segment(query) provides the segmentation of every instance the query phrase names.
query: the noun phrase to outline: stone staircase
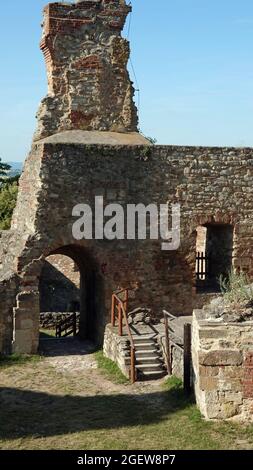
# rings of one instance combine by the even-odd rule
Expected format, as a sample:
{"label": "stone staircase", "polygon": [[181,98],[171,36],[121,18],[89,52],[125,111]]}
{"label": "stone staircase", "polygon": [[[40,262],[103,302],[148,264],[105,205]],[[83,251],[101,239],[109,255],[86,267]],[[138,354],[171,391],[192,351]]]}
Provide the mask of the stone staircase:
{"label": "stone staircase", "polygon": [[[135,346],[136,360],[137,380],[155,380],[161,378],[166,374],[166,370],[161,350],[159,344],[154,336],[134,335],[133,338]],[[128,361],[130,365],[130,358],[127,358],[127,363]]]}

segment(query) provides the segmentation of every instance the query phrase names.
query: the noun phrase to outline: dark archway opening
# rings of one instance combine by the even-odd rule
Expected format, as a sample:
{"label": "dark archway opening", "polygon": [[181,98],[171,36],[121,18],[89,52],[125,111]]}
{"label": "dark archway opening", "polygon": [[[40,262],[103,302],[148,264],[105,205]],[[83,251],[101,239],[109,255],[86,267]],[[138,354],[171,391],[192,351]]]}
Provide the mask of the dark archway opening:
{"label": "dark archway opening", "polygon": [[72,245],[68,245],[60,248],[50,253],[46,259],[41,273],[40,282],[40,300],[41,322],[45,327],[46,315],[50,318],[54,315],[58,324],[64,322],[64,318],[71,318],[71,314],[75,312],[78,314],[78,319],[76,332],[79,339],[84,340],[88,340],[98,346],[102,344],[103,340],[105,321],[103,282],[98,270],[95,262],[86,249],[82,247]]}
{"label": "dark archway opening", "polygon": [[232,267],[233,239],[233,226],[228,224],[217,224],[213,223],[204,225],[197,228],[196,249],[196,285],[198,293],[204,291],[215,292],[220,292],[220,278],[226,278]]}

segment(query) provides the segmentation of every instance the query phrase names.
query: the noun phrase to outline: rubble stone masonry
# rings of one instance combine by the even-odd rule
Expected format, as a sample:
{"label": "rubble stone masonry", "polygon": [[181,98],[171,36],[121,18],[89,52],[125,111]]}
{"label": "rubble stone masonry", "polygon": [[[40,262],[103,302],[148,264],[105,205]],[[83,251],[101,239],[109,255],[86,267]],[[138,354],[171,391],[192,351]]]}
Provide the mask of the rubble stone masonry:
{"label": "rubble stone masonry", "polygon": [[66,130],[75,129],[126,132],[137,131],[137,111],[133,101],[134,90],[127,69],[130,50],[128,41],[120,36],[124,26],[126,18],[131,9],[123,0],[87,0],[75,4],[65,3],[51,3],[45,7],[44,12],[43,33],[41,46],[46,62],[48,82],[48,94],[41,104],[38,114],[38,128],[35,136],[35,140]]}
{"label": "rubble stone masonry", "polygon": [[[76,144],[35,143],[25,165],[21,179],[17,205],[13,218],[12,231],[5,233],[1,247],[2,252],[1,277],[4,283],[0,286],[8,297],[8,302],[1,299],[0,309],[1,333],[1,345],[9,343],[10,339],[7,323],[12,321],[12,308],[19,305],[14,314],[36,322],[31,328],[36,330],[39,311],[34,310],[37,304],[38,284],[44,260],[49,254],[62,254],[70,257],[77,263],[81,273],[81,284],[96,295],[91,304],[96,311],[95,327],[102,336],[104,325],[108,322],[112,290],[130,286],[135,288],[136,305],[151,307],[156,317],[161,317],[162,307],[176,315],[192,314],[193,308],[201,307],[207,296],[196,293],[195,282],[196,227],[209,222],[230,224],[234,227],[233,244],[233,264],[238,267],[242,266],[252,278],[253,274],[252,252],[253,240],[252,229],[253,149],[175,147],[167,146],[112,146]],[[161,240],[74,240],[72,236],[72,209],[75,204],[88,203],[94,210],[94,199],[96,195],[104,195],[104,203],[121,203],[125,208],[127,203],[181,203],[181,245],[178,251],[161,251]],[[30,308],[26,309],[26,297],[22,297],[22,292],[29,292],[35,299],[34,303],[29,301]],[[12,292],[5,288],[11,278]],[[31,350],[31,344],[26,337],[26,349]],[[37,348],[35,340],[33,350]]]}
{"label": "rubble stone masonry", "polygon": [[[253,279],[253,148],[216,148],[161,146],[153,146],[137,132],[137,117],[133,97],[133,89],[127,70],[130,44],[120,35],[130,8],[124,0],[85,0],[77,3],[51,3],[45,8],[43,34],[41,46],[46,59],[49,89],[48,95],[42,102],[38,115],[38,128],[21,177],[17,203],[10,231],[0,233],[0,353],[18,352],[23,353],[34,353],[38,350],[40,306],[40,281],[47,256],[63,255],[72,259],[80,273],[80,335],[102,344],[105,327],[109,320],[112,291],[120,288],[133,287],[133,304],[153,309],[153,317],[161,318],[163,308],[176,315],[191,315],[194,308],[202,308],[208,294],[197,294],[195,286],[196,231],[199,226],[207,224],[229,224],[233,229],[233,266],[244,269]],[[177,251],[161,251],[161,240],[74,240],[72,234],[72,209],[77,204],[88,204],[94,209],[95,196],[104,196],[104,203],[137,204],[156,204],[177,203],[181,204],[181,245]],[[249,356],[244,358],[246,371],[252,370]],[[250,394],[249,387],[245,376],[244,394]]]}
{"label": "rubble stone masonry", "polygon": [[196,399],[201,412],[208,419],[229,419],[231,418],[242,421],[252,421],[253,411],[253,338],[252,334],[253,322],[251,321],[243,323],[229,323],[211,321],[206,318],[203,311],[196,310],[194,313],[193,324],[193,335],[192,352]]}

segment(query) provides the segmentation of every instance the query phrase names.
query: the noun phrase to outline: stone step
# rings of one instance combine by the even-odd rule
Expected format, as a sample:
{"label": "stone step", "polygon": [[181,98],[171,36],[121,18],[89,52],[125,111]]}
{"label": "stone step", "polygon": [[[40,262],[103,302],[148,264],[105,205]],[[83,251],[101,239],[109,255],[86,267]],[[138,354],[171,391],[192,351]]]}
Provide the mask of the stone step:
{"label": "stone step", "polygon": [[[152,356],[149,355],[145,357],[140,357],[136,356],[136,366],[148,364],[160,365],[163,366],[163,361],[161,357],[157,355],[154,355]],[[130,365],[131,361],[130,356],[126,357],[125,358],[125,363],[128,365]]]}
{"label": "stone step", "polygon": [[[136,368],[138,376],[138,380],[156,380],[162,378],[166,373],[163,358],[162,352],[158,343],[154,335],[144,335],[136,336],[134,334],[133,338],[135,347],[136,364]],[[130,342],[128,345],[128,350],[127,355],[124,349],[124,359],[127,366],[130,367],[131,362],[130,353]]]}
{"label": "stone step", "polygon": [[163,369],[163,365],[160,363],[147,363],[143,364],[144,363],[136,365],[136,369],[141,371],[142,372],[146,372],[161,371],[165,370]]}
{"label": "stone step", "polygon": [[152,342],[148,342],[144,343],[136,343],[135,346],[136,351],[146,351],[151,350],[158,349],[158,345],[156,343]]}
{"label": "stone step", "polygon": [[154,338],[151,336],[133,336],[133,339],[134,343],[143,343],[156,342],[155,338]]}
{"label": "stone step", "polygon": [[156,380],[160,379],[166,375],[166,372],[162,370],[160,371],[152,371],[150,372],[146,371],[138,372],[138,380],[145,381],[152,380]]}
{"label": "stone step", "polygon": [[140,358],[136,357],[136,363],[137,365],[141,364],[145,365],[146,364],[158,364],[162,365],[163,363],[161,358],[157,355],[152,355],[154,356],[149,356]]}
{"label": "stone step", "polygon": [[162,356],[161,352],[157,349],[150,349],[146,350],[145,349],[141,350],[136,350],[136,358],[143,358],[155,355],[159,357],[163,357]]}

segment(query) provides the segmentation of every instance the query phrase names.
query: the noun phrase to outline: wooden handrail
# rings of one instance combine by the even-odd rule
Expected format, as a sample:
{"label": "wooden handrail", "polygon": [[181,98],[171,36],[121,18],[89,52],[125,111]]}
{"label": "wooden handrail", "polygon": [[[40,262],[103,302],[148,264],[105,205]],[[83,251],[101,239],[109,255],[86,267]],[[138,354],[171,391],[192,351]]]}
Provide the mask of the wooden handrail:
{"label": "wooden handrail", "polygon": [[[127,315],[128,303],[128,290],[130,289],[126,289],[119,292],[112,294],[112,303],[111,320],[112,326],[115,326],[116,321],[115,314],[115,307],[117,302],[118,312],[118,320],[119,336],[123,336],[123,319],[124,317],[125,324],[127,331],[130,343],[131,353],[130,379],[132,384],[136,381],[136,363],[135,350],[135,346],[129,324]],[[125,299],[123,300],[118,297],[119,293],[125,293]]]}
{"label": "wooden handrail", "polygon": [[172,373],[172,369],[171,350],[170,346],[169,327],[169,318],[171,318],[171,314],[165,311],[163,311],[164,316],[165,332],[165,345],[166,353],[167,371],[170,376]]}
{"label": "wooden handrail", "polygon": [[118,295],[125,292],[125,291],[132,292],[130,291],[134,291],[137,289],[133,288],[127,288],[123,289],[119,291],[115,291],[114,294],[117,295]]}

